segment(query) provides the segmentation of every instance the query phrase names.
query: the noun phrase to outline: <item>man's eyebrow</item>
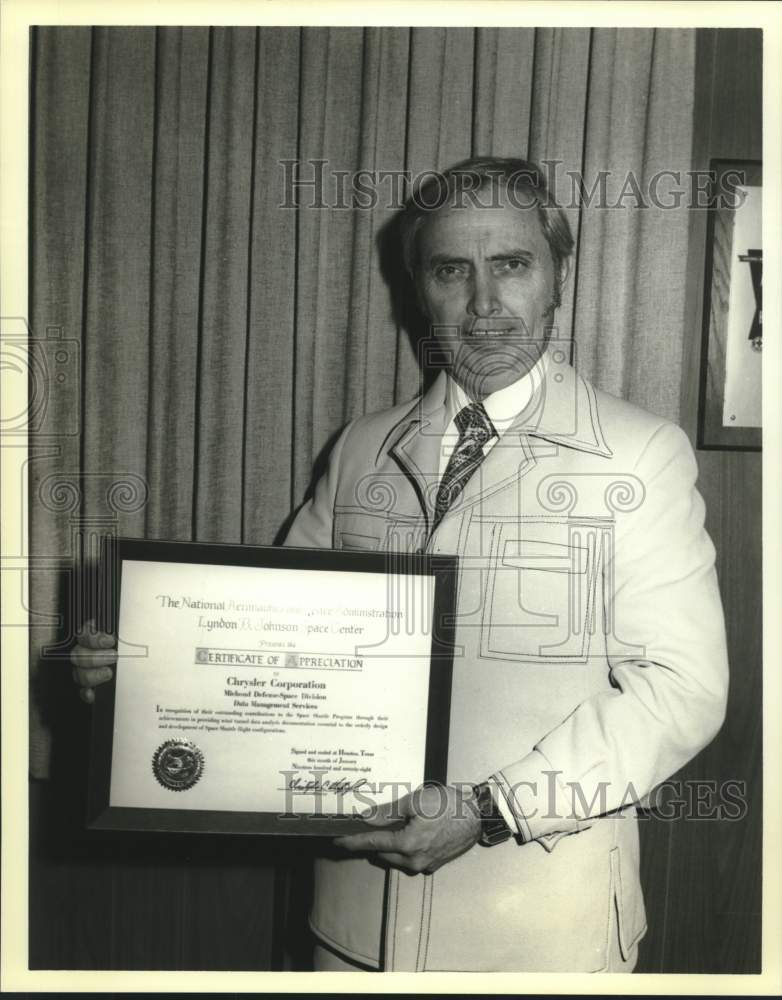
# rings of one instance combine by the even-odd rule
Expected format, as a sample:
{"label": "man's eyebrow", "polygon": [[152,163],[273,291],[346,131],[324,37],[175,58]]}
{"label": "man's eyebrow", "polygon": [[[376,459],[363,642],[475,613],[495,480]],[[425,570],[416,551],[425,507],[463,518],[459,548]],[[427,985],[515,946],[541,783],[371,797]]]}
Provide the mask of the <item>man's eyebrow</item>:
{"label": "man's eyebrow", "polygon": [[[532,260],[536,256],[534,251],[528,249],[516,248],[510,248],[494,254],[488,258],[491,261],[495,261],[521,257]],[[447,263],[460,264],[469,264],[472,262],[470,258],[460,256],[457,254],[439,253],[431,256],[428,260],[429,266],[436,266]]]}
{"label": "man's eyebrow", "polygon": [[454,263],[467,264],[471,263],[470,259],[465,257],[444,253],[439,253],[431,256],[428,261],[430,266],[435,266],[446,263]]}
{"label": "man's eyebrow", "polygon": [[528,249],[516,248],[512,248],[495,254],[488,259],[492,261],[508,259],[522,257],[520,258],[534,259],[535,255],[534,251]]}

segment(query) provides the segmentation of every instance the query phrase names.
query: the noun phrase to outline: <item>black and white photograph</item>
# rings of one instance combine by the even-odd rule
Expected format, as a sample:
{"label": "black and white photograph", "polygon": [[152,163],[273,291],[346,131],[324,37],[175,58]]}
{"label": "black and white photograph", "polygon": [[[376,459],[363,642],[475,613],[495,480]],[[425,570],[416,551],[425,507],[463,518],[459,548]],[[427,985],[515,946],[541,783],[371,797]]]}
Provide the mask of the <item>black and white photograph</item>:
{"label": "black and white photograph", "polygon": [[[781,989],[768,853],[778,778],[777,667],[763,617],[778,618],[763,576],[779,547],[764,530],[764,453],[780,442],[762,389],[778,359],[778,301],[768,221],[779,222],[779,150],[769,145],[768,80],[779,95],[779,31],[757,3],[722,25],[696,5],[569,5],[569,17],[519,4],[449,4],[428,20],[407,4],[315,14],[249,2],[226,10],[131,4],[109,17],[108,6],[29,16],[13,97],[25,116],[15,212],[26,232],[2,309],[4,519],[4,727],[19,727],[14,754],[21,790],[4,817],[4,872],[18,864],[8,844],[26,844],[13,969],[5,959],[4,988],[35,992],[82,975],[88,988],[147,989],[134,973],[180,973],[184,989],[201,989],[187,973],[226,973],[226,990],[395,990],[393,973],[425,973],[420,990],[496,991],[492,973],[567,973],[587,990],[655,992],[677,973],[680,993],[705,991],[705,977],[729,976],[737,992]],[[536,991],[521,975],[513,991]]]}

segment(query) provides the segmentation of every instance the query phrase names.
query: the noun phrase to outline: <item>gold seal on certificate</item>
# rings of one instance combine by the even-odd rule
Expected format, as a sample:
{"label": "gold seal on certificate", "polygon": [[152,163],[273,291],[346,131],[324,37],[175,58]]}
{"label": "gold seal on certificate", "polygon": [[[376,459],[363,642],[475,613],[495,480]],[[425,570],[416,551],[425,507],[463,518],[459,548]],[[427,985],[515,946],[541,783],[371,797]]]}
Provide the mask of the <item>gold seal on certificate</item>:
{"label": "gold seal on certificate", "polygon": [[119,646],[115,680],[99,697],[94,715],[90,791],[90,825],[97,828],[179,830],[335,835],[362,828],[361,814],[400,797],[427,780],[445,780],[452,649],[455,558],[439,556],[121,540],[106,547],[107,593],[119,595],[112,622]]}
{"label": "gold seal on certificate", "polygon": [[158,782],[164,787],[174,791],[184,791],[194,786],[201,776],[203,769],[204,759],[199,747],[187,740],[168,740],[155,751],[152,760],[152,770]]}

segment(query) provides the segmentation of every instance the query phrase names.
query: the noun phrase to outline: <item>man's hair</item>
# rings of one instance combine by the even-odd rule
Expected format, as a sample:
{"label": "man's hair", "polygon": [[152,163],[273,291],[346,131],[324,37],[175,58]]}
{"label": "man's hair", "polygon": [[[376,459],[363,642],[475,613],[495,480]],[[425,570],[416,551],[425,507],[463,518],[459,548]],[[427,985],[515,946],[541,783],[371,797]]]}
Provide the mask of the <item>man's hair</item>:
{"label": "man's hair", "polygon": [[418,263],[418,235],[426,220],[439,210],[448,207],[467,207],[472,205],[501,208],[495,194],[501,189],[505,191],[508,203],[520,210],[535,210],[551,254],[555,273],[554,308],[560,305],[565,262],[573,251],[574,241],[566,215],[554,199],[541,168],[533,162],[518,158],[481,157],[465,160],[441,172],[430,172],[425,175],[406,203],[400,224],[403,258],[408,273],[414,280]]}

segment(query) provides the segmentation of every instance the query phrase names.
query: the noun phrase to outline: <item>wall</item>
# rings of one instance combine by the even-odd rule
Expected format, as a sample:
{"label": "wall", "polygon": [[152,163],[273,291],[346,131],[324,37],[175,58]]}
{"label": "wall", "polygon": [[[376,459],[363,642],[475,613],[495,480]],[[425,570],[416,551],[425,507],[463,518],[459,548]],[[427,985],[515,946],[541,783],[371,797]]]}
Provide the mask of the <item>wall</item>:
{"label": "wall", "polygon": [[[669,822],[651,819],[642,828],[643,871],[650,929],[642,948],[638,972],[759,972],[761,937],[762,783],[761,454],[698,450],[699,488],[707,506],[707,527],[717,549],[717,567],[725,610],[731,669],[731,687],[726,722],[716,740],[677,777],[690,782],[733,779],[746,782],[748,809],[745,819],[735,822],[700,820]],[[762,159],[762,40],[760,31],[698,31],[695,111],[694,168],[707,169],[711,158]],[[693,213],[688,271],[687,321],[682,390],[682,423],[695,443],[706,239],[706,212]]]}

